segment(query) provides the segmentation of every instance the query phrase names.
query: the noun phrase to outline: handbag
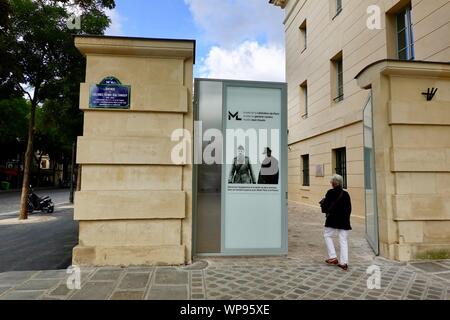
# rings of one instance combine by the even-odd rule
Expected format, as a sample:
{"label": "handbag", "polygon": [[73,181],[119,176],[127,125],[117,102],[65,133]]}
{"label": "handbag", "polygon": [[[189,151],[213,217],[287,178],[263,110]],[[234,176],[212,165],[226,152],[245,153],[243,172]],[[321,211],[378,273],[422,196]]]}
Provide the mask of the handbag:
{"label": "handbag", "polygon": [[320,201],[319,202],[321,208],[321,212],[323,213],[327,213],[326,212],[324,205],[323,205],[325,201],[325,198],[324,198]]}
{"label": "handbag", "polygon": [[342,190],[338,198],[327,208],[326,209],[324,205],[325,201],[325,198],[324,198],[318,203],[320,204],[322,213],[326,213],[328,218],[328,216],[332,209],[333,209],[337,202],[339,202],[342,197],[344,193],[344,191]]}

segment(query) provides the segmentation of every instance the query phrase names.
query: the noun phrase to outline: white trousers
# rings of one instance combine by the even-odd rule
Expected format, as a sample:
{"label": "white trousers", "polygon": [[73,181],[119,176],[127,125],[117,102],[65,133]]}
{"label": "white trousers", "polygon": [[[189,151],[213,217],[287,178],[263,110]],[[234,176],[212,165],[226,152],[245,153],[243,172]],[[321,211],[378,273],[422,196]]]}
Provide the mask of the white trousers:
{"label": "white trousers", "polygon": [[327,247],[328,255],[331,260],[337,258],[336,250],[334,246],[333,237],[337,231],[339,236],[340,250],[340,264],[348,264],[348,239],[349,231],[345,230],[340,230],[326,227],[324,233],[325,242]]}

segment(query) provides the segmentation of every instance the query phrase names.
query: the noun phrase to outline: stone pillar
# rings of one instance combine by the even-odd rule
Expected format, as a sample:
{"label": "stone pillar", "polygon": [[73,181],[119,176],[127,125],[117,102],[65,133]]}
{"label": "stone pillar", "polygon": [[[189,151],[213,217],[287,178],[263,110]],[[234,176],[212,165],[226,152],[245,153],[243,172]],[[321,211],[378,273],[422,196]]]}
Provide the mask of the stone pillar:
{"label": "stone pillar", "polygon": [[[80,107],[84,112],[84,135],[78,139],[77,163],[82,165],[81,190],[75,194],[75,219],[79,221],[79,245],[73,249],[73,265],[179,265],[191,262],[192,216],[192,165],[175,165],[171,160],[172,147],[178,142],[171,142],[171,134],[176,129],[186,129],[192,133],[193,123],[192,89],[195,42],[190,40],[168,40],[110,37],[79,36],[75,38],[75,45],[87,59],[86,82],[81,84]],[[112,76],[120,80],[122,84],[131,86],[130,108],[125,110],[91,108],[89,102],[90,85],[99,84],[104,78]]]}
{"label": "stone pillar", "polygon": [[[356,77],[361,88],[371,89],[373,98],[374,144],[380,237],[380,251],[382,256],[402,261],[421,259],[450,259],[450,98],[450,63],[415,62],[384,60],[369,66]],[[437,94],[429,101],[422,93],[427,92],[429,88],[438,88]]]}

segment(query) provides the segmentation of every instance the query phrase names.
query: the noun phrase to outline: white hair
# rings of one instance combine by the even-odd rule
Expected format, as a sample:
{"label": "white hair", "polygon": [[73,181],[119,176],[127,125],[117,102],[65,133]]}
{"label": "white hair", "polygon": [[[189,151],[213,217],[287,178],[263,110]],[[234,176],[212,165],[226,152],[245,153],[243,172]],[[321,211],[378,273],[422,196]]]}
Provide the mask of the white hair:
{"label": "white hair", "polygon": [[343,177],[340,175],[336,174],[331,177],[330,182],[335,182],[337,185],[342,187],[343,185]]}

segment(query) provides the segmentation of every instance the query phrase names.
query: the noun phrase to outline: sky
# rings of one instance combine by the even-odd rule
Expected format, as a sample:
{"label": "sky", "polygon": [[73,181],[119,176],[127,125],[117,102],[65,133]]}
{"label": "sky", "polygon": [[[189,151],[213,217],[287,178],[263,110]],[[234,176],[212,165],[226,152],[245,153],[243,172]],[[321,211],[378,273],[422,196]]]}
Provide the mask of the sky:
{"label": "sky", "polygon": [[194,70],[194,77],[225,79],[271,81],[285,81],[285,64],[283,10],[270,4],[268,0],[116,0],[116,8],[107,12],[112,22],[106,33],[107,35],[137,37],[160,38],[191,39],[196,40],[196,63]]}

